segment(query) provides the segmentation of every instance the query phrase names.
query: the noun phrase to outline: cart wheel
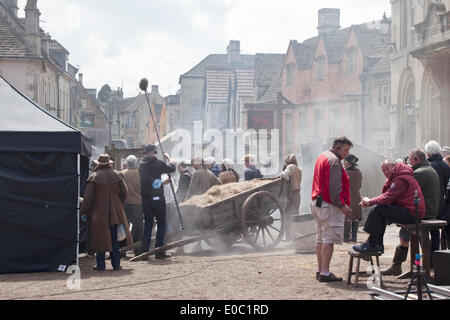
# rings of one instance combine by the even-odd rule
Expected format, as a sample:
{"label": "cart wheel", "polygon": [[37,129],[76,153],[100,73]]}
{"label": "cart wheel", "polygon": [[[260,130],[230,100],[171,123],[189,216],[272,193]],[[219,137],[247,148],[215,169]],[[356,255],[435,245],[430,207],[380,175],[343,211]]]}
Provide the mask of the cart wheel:
{"label": "cart wheel", "polygon": [[247,242],[256,249],[261,250],[274,248],[279,244],[283,237],[285,232],[285,215],[284,210],[277,198],[272,193],[265,191],[260,191],[247,198],[242,207],[241,220],[242,233]]}

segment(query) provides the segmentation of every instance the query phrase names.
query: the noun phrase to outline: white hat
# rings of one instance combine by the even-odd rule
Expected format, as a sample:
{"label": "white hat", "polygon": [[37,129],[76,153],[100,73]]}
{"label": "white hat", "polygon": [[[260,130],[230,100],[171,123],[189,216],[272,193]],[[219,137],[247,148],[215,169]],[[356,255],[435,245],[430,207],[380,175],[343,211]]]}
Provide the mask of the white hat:
{"label": "white hat", "polygon": [[213,165],[215,164],[215,160],[214,157],[206,157],[208,158],[204,159],[204,164],[207,165]]}
{"label": "white hat", "polygon": [[232,160],[230,159],[224,159],[223,162],[224,167],[227,169],[232,169],[234,168],[234,164]]}

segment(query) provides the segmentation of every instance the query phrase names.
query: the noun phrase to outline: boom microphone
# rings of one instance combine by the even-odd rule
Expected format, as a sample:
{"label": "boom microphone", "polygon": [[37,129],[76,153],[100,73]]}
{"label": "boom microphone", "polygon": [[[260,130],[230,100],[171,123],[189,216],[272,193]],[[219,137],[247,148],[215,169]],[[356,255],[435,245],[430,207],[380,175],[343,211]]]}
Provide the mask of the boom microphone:
{"label": "boom microphone", "polygon": [[147,92],[148,85],[149,83],[147,79],[145,78],[144,78],[140,81],[139,86],[139,87],[142,91]]}

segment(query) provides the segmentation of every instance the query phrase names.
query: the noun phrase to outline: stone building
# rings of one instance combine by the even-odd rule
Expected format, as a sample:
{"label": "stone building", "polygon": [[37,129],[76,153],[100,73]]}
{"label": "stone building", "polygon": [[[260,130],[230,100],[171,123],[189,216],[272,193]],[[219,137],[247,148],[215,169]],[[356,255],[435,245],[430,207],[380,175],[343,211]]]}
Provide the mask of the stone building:
{"label": "stone building", "polygon": [[71,121],[75,127],[79,129],[91,139],[92,143],[99,151],[98,153],[104,150],[105,146],[109,145],[109,131],[107,113],[97,99],[97,89],[86,89],[83,84],[83,73],[78,74],[79,79],[73,91],[73,98],[74,104],[71,113],[73,117]]}
{"label": "stone building", "polygon": [[[127,146],[130,148],[139,148],[149,143],[157,143],[157,138],[153,122],[150,113],[146,98],[144,94],[140,94],[133,98],[127,99],[127,103],[124,104],[119,113],[120,117],[120,132],[119,137],[127,142]],[[149,102],[152,109],[153,116],[161,139],[163,137],[168,133],[167,122],[166,100],[160,95],[158,86],[152,84],[151,91],[148,95]]]}
{"label": "stone building", "polygon": [[450,10],[450,0],[435,1],[427,0],[422,1],[414,0],[391,0],[392,10],[392,42],[391,71],[392,75],[391,88],[391,98],[392,102],[391,113],[391,152],[393,156],[398,157],[406,155],[411,148],[423,145],[431,139],[439,141],[443,145],[450,145],[450,111]]}
{"label": "stone building", "polygon": [[70,109],[73,103],[71,93],[77,85],[75,77],[78,70],[69,63],[69,52],[57,41],[52,39],[50,35],[40,28],[39,20],[40,12],[37,6],[37,0],[28,0],[25,9],[25,18],[19,18],[17,0],[0,0],[0,37],[1,41],[0,52],[0,73],[19,90],[48,111],[69,124],[71,118]]}
{"label": "stone building", "polygon": [[278,78],[274,76],[271,86],[256,104],[246,104],[248,117],[255,117],[269,123],[280,130],[281,155],[292,153],[299,155],[311,155],[311,162],[317,152],[322,151],[330,138],[345,135],[368,149],[385,154],[389,143],[389,123],[385,123],[389,116],[388,88],[390,81],[389,61],[385,59],[390,49],[388,32],[381,32],[379,21],[355,25],[341,29],[340,24],[340,10],[327,8],[319,10],[318,36],[299,42],[291,39]]}
{"label": "stone building", "polygon": [[214,128],[219,130],[245,128],[247,127],[244,109],[246,103],[255,102],[258,94],[268,89],[267,78],[259,77],[256,82],[256,63],[258,55],[241,54],[240,41],[230,40],[226,54],[211,54],[193,68],[181,76],[179,82],[181,86],[180,93],[181,117],[180,127],[193,131],[193,121],[202,121],[204,129]]}

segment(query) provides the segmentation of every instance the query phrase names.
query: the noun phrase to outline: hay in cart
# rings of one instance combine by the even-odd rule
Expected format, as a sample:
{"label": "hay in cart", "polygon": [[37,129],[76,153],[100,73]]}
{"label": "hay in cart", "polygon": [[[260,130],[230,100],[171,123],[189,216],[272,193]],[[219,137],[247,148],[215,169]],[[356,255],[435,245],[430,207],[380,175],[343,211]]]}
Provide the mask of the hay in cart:
{"label": "hay in cart", "polygon": [[183,206],[205,207],[219,202],[251,189],[259,187],[272,182],[272,180],[262,179],[255,179],[255,180],[232,183],[227,184],[223,185],[216,185],[211,188],[205,193],[201,195],[194,196],[190,199],[182,203]]}

